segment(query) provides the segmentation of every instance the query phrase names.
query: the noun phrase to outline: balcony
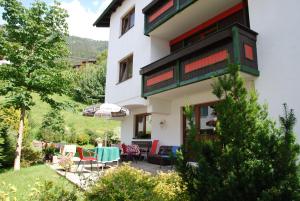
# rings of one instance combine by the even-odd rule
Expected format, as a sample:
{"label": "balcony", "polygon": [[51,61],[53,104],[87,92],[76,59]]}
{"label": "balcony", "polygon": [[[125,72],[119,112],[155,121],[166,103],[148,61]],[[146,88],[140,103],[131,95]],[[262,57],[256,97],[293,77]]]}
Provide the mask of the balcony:
{"label": "balcony", "polygon": [[187,85],[210,79],[210,78],[222,75],[227,73],[227,65],[228,61],[235,63],[240,64],[240,71],[252,77],[260,76],[259,75],[257,60],[256,43],[257,33],[242,25],[238,24],[234,24],[222,30],[221,30],[189,47],[184,48],[144,67],[139,71],[142,76],[142,96],[146,97],[176,88],[182,88]]}
{"label": "balcony", "polygon": [[142,10],[145,15],[145,35],[154,36],[168,40],[173,39],[198,25],[207,21],[208,20],[238,4],[242,4],[244,2],[241,0],[228,0],[224,1],[216,0],[203,1],[193,0],[154,0]]}

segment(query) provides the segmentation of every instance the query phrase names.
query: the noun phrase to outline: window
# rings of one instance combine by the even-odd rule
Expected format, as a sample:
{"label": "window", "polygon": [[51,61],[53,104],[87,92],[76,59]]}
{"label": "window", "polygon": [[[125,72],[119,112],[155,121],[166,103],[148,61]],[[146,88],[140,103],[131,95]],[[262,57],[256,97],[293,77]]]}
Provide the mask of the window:
{"label": "window", "polygon": [[[204,104],[196,105],[195,104],[194,109],[192,115],[192,120],[195,124],[196,129],[198,135],[203,136],[207,135],[211,136],[215,134],[216,129],[217,115],[214,109],[215,107],[215,102],[211,103]],[[187,140],[185,139],[188,135],[188,130],[189,132],[190,128],[189,122],[185,116],[183,118],[184,123],[183,124],[183,132],[185,142]]]}
{"label": "window", "polygon": [[135,120],[135,125],[136,131],[135,129],[135,134],[134,138],[139,139],[151,139],[151,134],[152,130],[151,125],[151,114],[139,114],[141,115],[136,115]]}
{"label": "window", "polygon": [[134,8],[128,12],[129,13],[125,15],[122,19],[122,26],[121,35],[125,34],[126,32],[134,26],[135,14],[135,8]]}
{"label": "window", "polygon": [[131,55],[120,62],[119,77],[119,83],[120,83],[129,79],[132,77],[133,60],[133,56]]}

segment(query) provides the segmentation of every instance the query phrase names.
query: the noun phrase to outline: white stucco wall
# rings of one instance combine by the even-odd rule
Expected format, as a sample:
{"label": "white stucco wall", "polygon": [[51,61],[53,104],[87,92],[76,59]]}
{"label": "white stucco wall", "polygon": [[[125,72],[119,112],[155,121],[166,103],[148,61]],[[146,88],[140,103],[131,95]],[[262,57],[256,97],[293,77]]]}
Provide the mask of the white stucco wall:
{"label": "white stucco wall", "polygon": [[[140,68],[144,66],[150,62],[150,51],[151,49],[149,37],[144,35],[144,17],[142,10],[151,0],[132,0],[128,1],[124,1],[122,5],[112,14],[110,24],[110,35],[108,51],[107,71],[106,92],[106,102],[115,103],[120,105],[137,104],[145,104],[145,100],[141,98],[141,77],[139,73]],[[131,79],[118,84],[119,72],[119,61],[131,54],[133,54],[133,75]],[[135,25],[128,32],[121,36],[121,19],[132,7],[135,7]]]}
{"label": "white stucco wall", "polygon": [[[145,100],[141,98],[141,77],[139,72],[142,67],[167,55],[170,51],[168,41],[158,38],[151,38],[144,35],[144,15],[141,10],[152,1],[150,0],[131,0],[129,1],[124,1],[122,5],[111,15],[110,28],[110,34],[108,52],[107,70],[106,91],[106,102],[119,104],[120,105],[144,105],[146,104]],[[119,61],[131,54],[133,54],[133,74],[132,78],[121,83],[118,83],[119,75]],[[121,36],[121,19],[132,7],[135,7],[135,25],[128,32]]]}
{"label": "white stucco wall", "polygon": [[[108,52],[107,70],[106,91],[106,102],[110,103],[114,103],[122,106],[126,106],[130,108],[131,112],[130,116],[122,120],[121,129],[121,141],[127,143],[131,143],[134,133],[134,115],[144,113],[147,111],[147,101],[141,97],[141,76],[139,72],[142,67],[167,55],[170,50],[168,41],[158,38],[151,38],[144,35],[144,15],[141,10],[152,1],[150,0],[130,0],[122,2],[124,3],[112,14],[110,24],[110,34]],[[133,73],[132,78],[121,83],[118,83],[119,75],[119,61],[131,54],[133,54]],[[132,7],[135,7],[135,25],[128,32],[121,36],[121,19]]]}
{"label": "white stucco wall", "polygon": [[260,102],[268,104],[270,114],[274,119],[278,120],[278,116],[282,113],[282,104],[286,102],[289,106],[289,107],[294,109],[298,120],[296,127],[296,132],[298,136],[298,142],[300,142],[300,81],[299,77],[300,73],[300,65],[299,61],[300,49],[300,28],[299,24],[300,20],[300,11],[299,13],[300,4],[300,0],[289,0],[285,1],[281,0],[249,0],[249,10],[251,29],[259,33],[257,43],[257,47],[259,67],[261,74],[255,84],[260,96]]}

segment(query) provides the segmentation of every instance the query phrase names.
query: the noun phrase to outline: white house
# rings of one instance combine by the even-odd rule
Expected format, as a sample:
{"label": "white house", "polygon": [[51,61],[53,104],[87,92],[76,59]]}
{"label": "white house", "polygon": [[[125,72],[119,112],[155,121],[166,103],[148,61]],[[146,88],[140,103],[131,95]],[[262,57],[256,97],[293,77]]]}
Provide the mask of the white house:
{"label": "white house", "polygon": [[[213,76],[225,74],[228,57],[233,62],[241,64],[241,73],[245,80],[248,88],[254,88],[259,92],[261,103],[268,103],[270,115],[276,120],[282,112],[282,104],[286,102],[291,108],[295,109],[297,116],[300,120],[300,66],[298,60],[300,53],[300,29],[299,25],[300,17],[300,0],[222,0],[113,0],[97,20],[94,25],[98,27],[110,27],[106,91],[106,102],[113,103],[127,107],[131,112],[130,116],[122,119],[121,137],[123,142],[129,144],[133,141],[148,141],[158,139],[161,145],[180,145],[185,142],[187,126],[183,112],[183,107],[188,104],[195,105],[195,121],[200,137],[212,137],[214,130],[213,123],[216,118],[213,109],[213,105],[217,99],[212,93]],[[296,127],[296,131],[300,136],[300,121]]]}

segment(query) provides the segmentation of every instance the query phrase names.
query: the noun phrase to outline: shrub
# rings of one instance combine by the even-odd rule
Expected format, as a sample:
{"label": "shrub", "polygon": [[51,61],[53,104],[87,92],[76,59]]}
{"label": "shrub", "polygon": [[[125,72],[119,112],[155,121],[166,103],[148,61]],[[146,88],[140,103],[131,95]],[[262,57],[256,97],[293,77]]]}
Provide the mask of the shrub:
{"label": "shrub", "polygon": [[72,94],[75,100],[83,103],[90,104],[102,102],[104,101],[105,88],[106,64],[101,63],[103,64],[92,65],[88,65],[84,68],[80,69],[75,77],[75,84],[74,89],[75,87],[73,94]]}
{"label": "shrub", "polygon": [[51,109],[50,112],[49,112],[44,116],[41,128],[40,129],[38,136],[38,139],[48,142],[60,142],[64,140],[65,136],[65,123],[64,118],[58,109]]}
{"label": "shrub", "polygon": [[[300,200],[299,192],[300,187],[297,175],[297,157],[299,153],[299,146],[295,142],[295,138],[293,132],[293,127],[295,123],[295,118],[292,111],[288,111],[286,107],[284,117],[280,117],[282,128],[276,128],[275,123],[269,119],[266,107],[259,105],[257,101],[257,96],[255,92],[249,94],[244,86],[243,80],[239,75],[237,65],[229,65],[229,75],[219,78],[214,87],[213,93],[222,101],[216,105],[215,110],[218,115],[217,132],[217,141],[195,141],[195,130],[191,129],[189,136],[193,136],[188,141],[188,146],[184,146],[182,154],[178,155],[178,163],[177,167],[183,179],[187,184],[192,200],[202,201],[234,200],[254,201],[258,200],[262,201],[281,200]],[[189,158],[189,149],[192,149],[195,154],[193,156],[198,163],[198,166],[187,165]],[[189,119],[193,129],[194,127],[192,119]],[[192,115],[187,115],[188,119]],[[190,112],[189,108],[185,111]]]}
{"label": "shrub", "polygon": [[105,131],[104,134],[104,140],[107,139],[107,143],[108,145],[115,144],[119,142],[119,136],[116,134],[117,133],[111,130],[107,130],[109,131]]}
{"label": "shrub", "polygon": [[101,135],[98,133],[94,131],[87,129],[85,131],[89,136],[89,143],[95,145],[97,144],[97,138],[98,140]]}
{"label": "shrub", "polygon": [[58,163],[59,163],[60,167],[61,167],[66,171],[70,171],[73,164],[73,162],[71,158],[69,157],[65,157],[65,156],[61,158]]}
{"label": "shrub", "polygon": [[153,190],[154,198],[153,200],[162,201],[188,201],[189,199],[186,186],[183,182],[182,178],[178,175],[179,174],[174,172],[170,172],[168,173],[160,173],[153,179],[156,185],[155,186]]}
{"label": "shrub", "polygon": [[44,160],[50,160],[50,162],[55,154],[56,150],[56,149],[54,145],[55,144],[50,144],[49,146],[48,143],[44,149],[43,148]]}
{"label": "shrub", "polygon": [[148,201],[146,200],[167,201],[188,200],[188,196],[186,193],[185,188],[180,177],[175,173],[161,174],[155,177],[141,170],[136,169],[127,165],[118,168],[110,171],[97,182],[92,188],[88,190],[87,195],[88,200],[95,201],[99,200],[104,201],[109,201],[120,200],[124,201],[139,200]]}
{"label": "shrub", "polygon": [[10,184],[6,184],[5,182],[1,182],[3,183],[0,183],[1,187],[0,192],[0,201],[5,201],[16,200],[16,193],[17,189],[13,186]]}
{"label": "shrub", "polygon": [[83,134],[79,134],[76,136],[77,142],[79,145],[85,145],[89,144],[90,140],[90,136],[88,134],[82,133]]}
{"label": "shrub", "polygon": [[[0,138],[2,142],[0,145],[0,149],[2,149],[2,160],[0,157],[0,165],[1,163],[3,167],[12,167],[14,163],[15,153],[16,144],[16,140],[18,125],[18,113],[16,110],[9,108],[5,108],[0,105]],[[24,123],[27,124],[27,118]],[[25,130],[25,134],[27,134],[27,130]]]}
{"label": "shrub", "polygon": [[34,165],[41,164],[43,161],[43,155],[41,151],[37,150],[30,146],[26,146],[22,148],[21,162],[21,166],[24,167],[28,167]]}
{"label": "shrub", "polygon": [[59,185],[55,184],[51,181],[37,181],[35,185],[31,190],[30,196],[31,200],[42,201],[79,201],[84,200],[84,194],[78,189],[77,188],[71,189],[66,188],[63,184]]}
{"label": "shrub", "polygon": [[12,167],[14,162],[15,150],[15,139],[13,135],[9,130],[9,127],[4,124],[3,123],[2,125],[0,121],[0,140],[3,142],[1,143],[0,144],[0,148],[2,151],[2,156],[0,159],[0,164],[4,167]]}
{"label": "shrub", "polygon": [[66,133],[66,141],[71,144],[77,143],[77,138],[76,129],[72,126],[68,127],[67,126]]}

